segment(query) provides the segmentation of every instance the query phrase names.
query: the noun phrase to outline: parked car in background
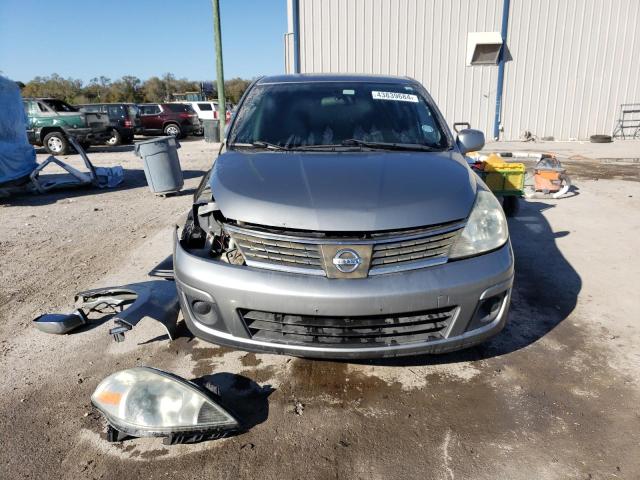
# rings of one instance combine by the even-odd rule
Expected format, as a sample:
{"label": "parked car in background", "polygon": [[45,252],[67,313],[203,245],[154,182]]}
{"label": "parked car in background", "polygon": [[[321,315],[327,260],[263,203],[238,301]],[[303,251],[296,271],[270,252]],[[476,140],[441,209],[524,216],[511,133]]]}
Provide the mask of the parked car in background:
{"label": "parked car in background", "polygon": [[[197,113],[200,125],[199,130],[194,134],[203,134],[203,120],[209,120],[218,119],[219,116],[218,111],[218,103],[215,101],[182,101],[177,103],[188,105]],[[226,117],[226,122],[230,122],[232,105],[227,102]]]}
{"label": "parked car in background", "polygon": [[142,135],[170,135],[180,138],[197,132],[200,128],[200,123],[197,114],[190,105],[178,103],[154,103],[150,104],[139,104]]}
{"label": "parked car in background", "polygon": [[109,119],[107,114],[84,112],[78,108],[58,99],[50,98],[24,98],[23,103],[27,117],[27,134],[31,145],[44,146],[48,153],[56,155],[66,155],[71,149],[68,139],[72,135],[84,149],[88,149],[91,144],[103,141],[107,138],[109,129]]}
{"label": "parked car in background", "polygon": [[[198,115],[200,120],[209,119],[218,119],[219,116],[218,111],[218,102],[214,101],[205,101],[201,102],[179,102],[181,103],[190,105]],[[226,121],[228,122],[230,119],[233,107],[231,103],[227,103],[226,108]]]}
{"label": "parked car in background", "polygon": [[374,358],[444,352],[470,347],[498,334],[507,321],[515,264],[505,216],[498,199],[469,167],[463,155],[483,148],[484,134],[467,128],[454,136],[429,93],[416,80],[394,77],[338,75],[286,75],[260,79],[249,88],[231,121],[227,139],[209,172],[202,179],[183,230],[175,233],[173,261],[176,287],[186,324],[193,334],[210,342],[247,350],[333,358]]}
{"label": "parked car in background", "polygon": [[110,128],[109,135],[105,142],[109,145],[116,145],[132,143],[134,138],[135,133],[141,129],[141,125],[139,109],[137,105],[129,103],[101,103],[97,104],[89,104],[77,105],[81,110],[87,112],[106,114],[109,118]]}

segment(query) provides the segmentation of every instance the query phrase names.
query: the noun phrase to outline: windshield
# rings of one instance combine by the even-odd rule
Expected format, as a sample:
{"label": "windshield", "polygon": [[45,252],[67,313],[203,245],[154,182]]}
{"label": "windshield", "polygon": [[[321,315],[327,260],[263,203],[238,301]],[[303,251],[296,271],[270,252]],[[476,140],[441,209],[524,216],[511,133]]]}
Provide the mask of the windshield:
{"label": "windshield", "polygon": [[70,105],[63,101],[54,99],[47,99],[42,101],[56,112],[75,112],[79,111],[77,108]]}
{"label": "windshield", "polygon": [[129,104],[127,106],[129,117],[134,118],[139,116],[140,115],[140,111],[137,105]]}
{"label": "windshield", "polygon": [[408,85],[368,82],[318,82],[263,85],[258,85],[249,92],[238,113],[236,122],[230,136],[232,143],[249,145],[258,142],[289,148],[305,146],[340,145],[354,140],[374,143],[413,144],[442,149],[448,147],[448,140],[428,103],[416,89]]}
{"label": "windshield", "polygon": [[107,105],[107,112],[109,117],[112,118],[124,118],[127,116],[127,112],[124,105]]}

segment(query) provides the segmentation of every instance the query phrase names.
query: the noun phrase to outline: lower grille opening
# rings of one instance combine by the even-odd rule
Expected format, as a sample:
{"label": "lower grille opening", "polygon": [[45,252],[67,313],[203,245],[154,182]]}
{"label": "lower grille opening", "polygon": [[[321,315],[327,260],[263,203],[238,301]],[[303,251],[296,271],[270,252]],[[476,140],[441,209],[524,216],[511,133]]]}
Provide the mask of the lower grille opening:
{"label": "lower grille opening", "polygon": [[275,343],[328,345],[348,347],[386,345],[395,345],[436,340],[444,338],[444,334],[458,308],[454,306],[418,312],[389,315],[342,317],[338,316],[314,316],[279,313],[242,309],[238,311],[253,339]]}

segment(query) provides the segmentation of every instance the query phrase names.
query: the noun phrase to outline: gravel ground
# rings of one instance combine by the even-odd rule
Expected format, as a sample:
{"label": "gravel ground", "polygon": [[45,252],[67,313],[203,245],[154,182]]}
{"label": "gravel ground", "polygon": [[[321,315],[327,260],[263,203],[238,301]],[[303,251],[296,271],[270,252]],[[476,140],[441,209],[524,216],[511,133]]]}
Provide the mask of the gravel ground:
{"label": "gravel ground", "polygon": [[[94,149],[89,156],[98,165],[123,165],[126,184],[115,190],[86,190],[0,200],[0,359],[4,378],[0,387],[0,478],[286,478],[599,479],[640,477],[640,305],[637,299],[638,251],[640,231],[640,165],[584,159],[566,163],[577,187],[574,196],[560,200],[529,200],[510,224],[517,271],[509,326],[498,336],[482,346],[454,354],[360,363],[318,361],[229,350],[194,339],[183,327],[181,337],[170,343],[158,323],[144,319],[120,345],[110,340],[107,323],[69,336],[46,335],[34,329],[29,321],[39,313],[68,310],[78,289],[149,280],[147,273],[170,254],[172,227],[189,208],[192,190],[216,153],[215,146],[189,139],[179,152],[186,178],[184,194],[160,199],[147,190],[140,162],[127,147]],[[110,445],[103,438],[105,424],[88,400],[99,381],[114,370],[148,364],[191,378],[205,379],[217,384],[254,428],[241,436],[193,445],[165,446],[160,439],[138,439]]]}

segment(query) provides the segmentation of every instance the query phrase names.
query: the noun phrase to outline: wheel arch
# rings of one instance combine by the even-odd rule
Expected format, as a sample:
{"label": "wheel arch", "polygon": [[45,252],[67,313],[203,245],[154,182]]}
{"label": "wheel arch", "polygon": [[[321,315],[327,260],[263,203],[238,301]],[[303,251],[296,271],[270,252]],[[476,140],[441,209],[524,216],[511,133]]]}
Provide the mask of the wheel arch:
{"label": "wheel arch", "polygon": [[176,125],[181,131],[182,129],[182,128],[178,121],[172,120],[168,120],[164,122],[163,123],[162,129],[164,130],[168,125]]}
{"label": "wheel arch", "polygon": [[66,138],[68,136],[67,135],[65,131],[61,127],[53,126],[45,126],[47,127],[42,127],[39,132],[39,139],[42,143],[44,139],[49,133],[58,132],[62,133]]}

